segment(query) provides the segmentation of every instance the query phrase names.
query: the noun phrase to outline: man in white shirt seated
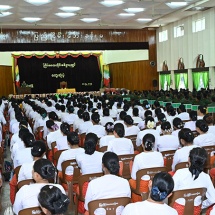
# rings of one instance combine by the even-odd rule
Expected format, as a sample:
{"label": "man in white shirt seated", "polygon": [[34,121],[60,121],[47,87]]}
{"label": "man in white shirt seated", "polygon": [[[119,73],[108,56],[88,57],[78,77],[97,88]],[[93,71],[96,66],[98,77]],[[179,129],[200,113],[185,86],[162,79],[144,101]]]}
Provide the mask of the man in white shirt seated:
{"label": "man in white shirt seated", "polygon": [[185,120],[189,120],[190,118],[188,113],[186,112],[185,105],[181,104],[178,109],[178,116],[176,116],[182,120],[182,121]]}

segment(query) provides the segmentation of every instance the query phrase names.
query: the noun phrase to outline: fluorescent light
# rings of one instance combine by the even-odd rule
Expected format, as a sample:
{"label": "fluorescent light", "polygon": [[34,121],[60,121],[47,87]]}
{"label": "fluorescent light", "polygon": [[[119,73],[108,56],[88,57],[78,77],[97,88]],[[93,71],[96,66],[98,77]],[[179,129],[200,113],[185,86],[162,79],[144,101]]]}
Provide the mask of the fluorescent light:
{"label": "fluorescent light", "polygon": [[108,7],[116,6],[125,3],[123,1],[119,0],[105,0],[103,1],[102,1],[99,3],[105,6]]}
{"label": "fluorescent light", "polygon": [[55,15],[56,15],[63,18],[67,18],[75,15],[75,13],[65,13],[61,12],[63,13],[55,13]]}
{"label": "fluorescent light", "polygon": [[142,12],[144,11],[144,8],[127,8],[123,10],[127,12],[129,13],[133,13]]}
{"label": "fluorescent light", "polygon": [[1,12],[0,15],[0,17],[3,17],[8,16],[12,14],[11,12]]}
{"label": "fluorescent light", "polygon": [[117,15],[121,16],[134,16],[136,14],[132,13],[121,13]]}
{"label": "fluorescent light", "polygon": [[75,7],[63,6],[65,7],[60,7],[59,9],[66,12],[72,12],[77,11],[83,9],[80,7]]}
{"label": "fluorescent light", "polygon": [[170,3],[166,3],[166,5],[173,9],[180,7],[186,6],[187,4],[187,2],[168,2]]}
{"label": "fluorescent light", "polygon": [[138,18],[137,21],[141,22],[145,22],[153,20],[150,18]]}
{"label": "fluorescent light", "polygon": [[8,5],[0,5],[0,11],[3,11],[11,9],[12,7]]}
{"label": "fluorescent light", "polygon": [[83,19],[79,19],[82,21],[88,23],[94,22],[100,20],[97,18],[81,18]]}
{"label": "fluorescent light", "polygon": [[49,3],[53,0],[24,0],[27,2],[34,5],[38,6]]}
{"label": "fluorescent light", "polygon": [[42,18],[36,17],[24,17],[26,18],[22,18],[22,20],[28,22],[32,23],[37,22],[41,20],[42,20]]}

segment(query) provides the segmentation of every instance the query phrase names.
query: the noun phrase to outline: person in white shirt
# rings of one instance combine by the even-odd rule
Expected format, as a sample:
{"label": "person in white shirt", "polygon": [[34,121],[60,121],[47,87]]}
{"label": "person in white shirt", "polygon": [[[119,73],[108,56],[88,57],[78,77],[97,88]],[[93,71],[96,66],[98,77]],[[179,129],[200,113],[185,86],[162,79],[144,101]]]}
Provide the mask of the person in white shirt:
{"label": "person in white shirt", "polygon": [[79,125],[84,122],[83,119],[83,110],[81,109],[80,108],[77,112],[77,114],[78,118],[74,121],[73,126],[73,130],[77,132],[78,132]]}
{"label": "person in white shirt", "polygon": [[186,112],[186,110],[185,105],[181,104],[178,109],[178,116],[176,116],[182,120],[189,120],[189,113]]}
{"label": "person in white shirt", "polygon": [[56,139],[56,146],[57,150],[62,150],[69,149],[69,146],[67,140],[67,135],[69,134],[70,130],[70,125],[67,123],[63,123],[60,125],[60,129],[62,136],[61,136]]}
{"label": "person in white shirt", "polygon": [[88,112],[84,112],[83,115],[83,120],[84,122],[80,124],[78,130],[80,135],[81,134],[85,133],[88,131],[86,130],[93,126],[93,124],[90,120],[90,116]]}
{"label": "person in white shirt", "polygon": [[47,215],[56,214],[62,215],[66,213],[70,202],[68,196],[63,193],[62,192],[58,187],[50,185],[45,185],[45,186],[41,188],[40,192],[38,195],[38,201],[43,212],[43,213]]}
{"label": "person in white shirt", "polygon": [[124,122],[126,126],[125,131],[125,136],[136,135],[139,133],[140,129],[137,127],[139,126],[133,125],[134,122],[131,116],[130,115],[126,115],[124,118]]}
{"label": "person in white shirt", "polygon": [[175,119],[174,117],[173,124],[173,128],[172,135],[178,137],[178,134],[180,130],[184,127],[184,123],[183,122],[180,118],[176,117]]}
{"label": "person in white shirt", "polygon": [[16,194],[16,196],[15,201],[13,206],[13,210],[16,215],[18,215],[19,211],[23,209],[33,207],[37,207],[39,206],[38,197],[40,190],[43,186],[47,185],[47,184],[51,186],[57,186],[65,195],[65,191],[61,185],[49,183],[49,180],[54,180],[56,172],[54,165],[48,160],[43,158],[36,161],[35,162],[33,168],[32,175],[33,173],[33,179],[37,182],[34,184],[26,185],[22,187],[21,188]]}
{"label": "person in white shirt", "polygon": [[98,142],[98,138],[96,134],[92,133],[88,133],[86,136],[84,143],[84,148],[85,152],[77,154],[76,156],[76,160],[78,165],[80,168],[83,175],[85,174],[98,173],[102,172],[102,161],[103,153],[96,151],[96,146]]}
{"label": "person in white shirt", "polygon": [[[174,183],[175,183],[174,187],[174,191],[187,189],[200,188],[204,187],[207,189],[206,194],[206,201],[205,199],[202,203],[200,196],[194,199],[194,211],[197,210],[201,211],[201,207],[203,209],[207,208],[213,204],[215,203],[215,190],[209,175],[203,172],[205,163],[207,159],[207,153],[205,149],[204,148],[196,147],[198,148],[194,148],[190,151],[189,158],[189,168],[185,168],[177,170],[173,177]],[[181,209],[182,212],[185,204],[185,200],[183,198],[179,198],[181,199],[176,200],[175,205],[177,209],[176,210]]]}
{"label": "person in white shirt", "polygon": [[134,124],[138,124],[139,123],[142,121],[141,117],[139,117],[139,109],[135,107],[133,109],[133,113],[132,111],[133,115],[132,119],[134,120]]}
{"label": "person in white shirt", "polygon": [[181,148],[177,150],[176,151],[173,158],[172,169],[173,173],[175,170],[176,163],[177,164],[183,162],[188,162],[188,161],[190,150],[199,146],[197,146],[193,144],[194,136],[191,130],[187,128],[183,128],[179,131],[178,135],[179,141],[182,148]]}
{"label": "person in white shirt", "polygon": [[158,130],[159,134],[162,134],[161,127],[161,125],[162,123],[167,121],[166,115],[164,113],[161,113],[157,114],[158,123],[157,121],[156,125],[157,123],[156,130],[157,132]]}
{"label": "person in white shirt", "polygon": [[66,122],[70,125],[73,125],[74,121],[79,118],[78,117],[75,113],[74,115],[74,107],[72,106],[70,106],[68,107],[67,108],[68,113],[66,113],[62,116],[61,120],[62,122]]}
{"label": "person in white shirt", "polygon": [[150,116],[148,116],[145,120],[145,126],[146,128],[138,133],[136,141],[137,148],[138,147],[142,144],[142,140],[145,135],[145,134],[149,133],[154,135],[155,137],[155,146],[156,144],[157,139],[160,135],[159,132],[154,129],[155,125],[154,120],[154,118]]}
{"label": "person in white shirt", "polygon": [[157,144],[155,148],[159,150],[157,151],[164,152],[162,151],[174,150],[178,149],[179,145],[179,141],[177,137],[172,135],[171,134],[172,131],[170,122],[166,121],[168,122],[163,122],[161,125],[161,129],[163,136],[158,137],[157,140],[156,144]]}
{"label": "person in white shirt", "polygon": [[184,126],[184,128],[188,128],[192,131],[195,131],[196,129],[196,124],[197,116],[197,112],[195,111],[191,111],[190,110],[189,115],[191,121],[186,122]]}
{"label": "person in white shirt", "polygon": [[145,114],[144,116],[145,111],[146,111],[150,109],[150,105],[147,100],[144,100],[142,104],[143,109],[144,110],[140,112],[140,116],[144,121],[145,118]]}
{"label": "person in white shirt", "polygon": [[104,108],[103,111],[103,116],[100,121],[100,123],[102,126],[106,126],[104,125],[108,122],[110,122],[114,123],[114,121],[112,117],[110,116],[110,112],[109,108]]}
{"label": "person in white shirt", "polygon": [[125,131],[123,124],[119,123],[118,123],[114,125],[114,133],[115,139],[111,140],[108,145],[107,151],[110,151],[116,153],[118,155],[130,154],[134,154],[134,148],[132,143],[130,139],[124,137]]}
{"label": "person in white shirt", "polygon": [[[144,120],[140,122],[139,121],[138,127],[141,131],[145,129],[147,129],[146,124],[146,118],[151,117],[152,117],[152,111],[150,110],[146,110],[144,114],[145,118],[145,120]],[[156,123],[154,123],[154,127],[153,128],[157,127],[156,126]],[[153,119],[154,121],[154,118]]]}
{"label": "person in white shirt", "polygon": [[208,132],[208,127],[207,123],[203,120],[197,120],[196,123],[196,130],[199,134],[198,136],[194,138],[194,144],[200,146],[200,147],[205,146],[215,145],[215,134],[209,133]]}
{"label": "person in white shirt", "polygon": [[46,125],[46,121],[49,119],[47,115],[47,111],[43,108],[41,108],[39,112],[40,113],[40,117],[36,120],[35,121],[34,126],[34,130],[33,128],[34,132],[36,132],[37,128],[42,126],[45,127]]}
{"label": "person in white shirt", "polygon": [[[160,152],[154,151],[155,139],[155,137],[151,134],[149,133],[143,136],[142,142],[143,152],[135,156],[132,168],[131,174],[131,178],[129,181],[130,186],[134,188],[135,190],[136,186],[136,175],[137,171],[143,169],[148,168],[159,167],[163,167],[164,165],[164,160],[162,155]],[[148,184],[150,177],[147,175],[146,175],[142,177],[141,185],[141,192],[148,192]],[[141,197],[136,195],[132,193],[132,202],[134,202],[141,201]]]}
{"label": "person in white shirt", "polygon": [[100,138],[106,135],[105,127],[101,125],[99,125],[100,119],[100,114],[99,116],[98,112],[96,112],[91,115],[91,120],[93,124],[93,127],[92,125],[89,129],[88,128],[86,133],[88,134],[89,133],[93,133],[97,135],[98,137],[99,138]]}
{"label": "person in white shirt", "polygon": [[[131,192],[129,184],[127,180],[117,176],[119,172],[119,161],[118,157],[115,153],[111,152],[107,152],[103,155],[102,162],[102,166],[104,174],[104,175],[89,182],[85,198],[85,202],[84,206],[87,211],[88,209],[88,203],[94,200],[110,198],[125,197],[129,197],[131,196]],[[98,209],[96,209],[101,211],[99,212],[104,212],[103,209]],[[102,213],[100,214],[104,214],[106,213]]]}
{"label": "person in white shirt", "polygon": [[206,115],[207,107],[202,105],[199,105],[198,108],[197,113],[197,117],[198,121],[200,119],[204,119],[202,118]]}
{"label": "person in white shirt", "polygon": [[106,135],[102,137],[101,138],[99,141],[99,146],[100,148],[104,146],[108,146],[109,142],[110,141],[115,138],[114,133],[113,135],[114,128],[114,124],[111,122],[109,122],[105,124],[105,128],[107,135]]}
{"label": "person in white shirt", "polygon": [[208,127],[208,133],[210,133],[215,134],[215,127],[213,123],[213,116],[209,113],[207,114],[203,117],[203,120],[207,123]]}
{"label": "person in white shirt", "polygon": [[134,203],[131,203],[126,206],[122,212],[122,215],[138,215],[143,213],[145,215],[178,215],[177,211],[169,206],[165,203],[164,204],[164,200],[171,196],[174,186],[174,182],[172,178],[168,173],[160,172],[155,175],[152,181],[149,181],[149,189],[151,190],[149,198],[147,200]]}
{"label": "person in white shirt", "polygon": [[176,112],[172,105],[168,105],[170,106],[167,106],[167,118],[166,116],[167,120],[168,121],[169,121],[171,125],[171,128],[173,124],[173,120],[176,116]]}

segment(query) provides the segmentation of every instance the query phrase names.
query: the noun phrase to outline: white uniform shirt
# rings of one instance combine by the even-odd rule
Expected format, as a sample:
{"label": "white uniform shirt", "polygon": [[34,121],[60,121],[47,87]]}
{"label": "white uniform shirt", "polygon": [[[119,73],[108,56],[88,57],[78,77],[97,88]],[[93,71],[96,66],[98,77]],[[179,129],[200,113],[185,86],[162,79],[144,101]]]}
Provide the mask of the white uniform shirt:
{"label": "white uniform shirt", "polygon": [[95,151],[92,155],[90,155],[83,153],[79,153],[81,154],[76,155],[76,159],[77,163],[80,168],[83,175],[85,174],[98,173],[102,172],[102,160],[103,154],[104,153]]}
{"label": "white uniform shirt", "polygon": [[133,125],[130,127],[126,127],[125,132],[125,136],[136,135],[140,132],[140,128],[139,130],[138,126]]}
{"label": "white uniform shirt", "polygon": [[109,145],[109,141],[110,141],[116,138],[115,137],[114,135],[107,135],[102,137],[101,138],[99,142],[99,144],[100,148],[104,146],[108,146]]}
{"label": "white uniform shirt", "polygon": [[[198,178],[195,181],[191,174],[188,168],[184,168],[182,169],[177,170],[173,177],[174,183],[174,191],[179,190],[188,189],[199,188],[203,187],[207,188],[206,195],[206,197],[207,199],[203,201],[202,206],[202,208],[206,208],[211,205],[215,203],[215,190],[209,175],[203,172],[200,173]],[[201,198],[197,197],[194,202],[194,206],[199,206],[201,203]],[[185,205],[185,200],[181,198],[175,201],[179,204],[184,205]]]}
{"label": "white uniform shirt", "polygon": [[146,129],[144,130],[139,132],[137,136],[136,143],[137,146],[140,146],[142,144],[142,140],[145,135],[149,133],[154,135],[155,139],[155,144],[157,139],[157,138],[161,136],[160,135],[159,132],[153,129]]}
{"label": "white uniform shirt", "polygon": [[116,153],[117,155],[134,154],[134,148],[132,143],[130,139],[126,138],[116,138],[114,139],[110,141],[109,140],[109,144],[107,150],[108,151],[110,151]]}
{"label": "white uniform shirt", "polygon": [[183,112],[177,115],[179,116],[176,116],[182,120],[182,121],[185,120],[189,120],[190,118],[188,113],[187,112]]}
{"label": "white uniform shirt", "polygon": [[[64,161],[71,160],[76,158],[76,155],[84,153],[84,149],[82,148],[73,148],[75,149],[70,149],[62,152],[60,156],[58,161],[57,166],[58,171],[62,171],[62,164]],[[69,166],[68,168],[67,166],[65,173],[68,175],[73,175],[73,169],[75,169],[71,166]]]}
{"label": "white uniform shirt", "polygon": [[147,201],[132,203],[127,205],[122,212],[122,215],[139,215],[144,211],[143,215],[178,215],[177,211],[171,207],[164,203],[165,204],[158,204],[150,202],[146,200]]}
{"label": "white uniform shirt", "polygon": [[21,166],[18,176],[18,182],[22,181],[23,180],[31,179],[33,178],[32,174],[33,166],[35,162],[36,161],[34,161],[29,163],[25,163]]}
{"label": "white uniform shirt", "polygon": [[31,154],[31,148],[25,148],[21,150],[16,153],[13,160],[14,166],[15,169],[16,167],[21,165],[27,162],[32,162],[33,160],[33,158]]}
{"label": "white uniform shirt", "polygon": [[63,150],[71,148],[70,147],[68,144],[67,140],[67,136],[60,136],[62,137],[58,137],[58,139],[56,141],[56,148],[59,150]]}
{"label": "white uniform shirt", "polygon": [[208,126],[209,130],[208,128],[208,133],[210,133],[215,134],[215,126]]}
{"label": "white uniform shirt", "polygon": [[[135,156],[135,158],[133,164],[131,175],[132,179],[136,180],[136,172],[139,170],[147,168],[159,167],[163,167],[164,165],[164,161],[163,157],[161,153],[156,151],[152,151],[154,152],[143,152]],[[144,177],[143,179],[145,180],[149,180],[149,178]]]}
{"label": "white uniform shirt", "polygon": [[86,133],[89,134],[87,133],[92,133],[96,134],[98,138],[100,138],[106,135],[106,132],[104,127],[100,125],[95,125],[91,126],[89,129],[88,128]]}
{"label": "white uniform shirt", "polygon": [[104,125],[108,122],[110,122],[114,123],[114,121],[112,117],[110,116],[105,116],[101,118],[100,123],[102,126],[106,126]]}
{"label": "white uniform shirt", "polygon": [[59,138],[63,136],[59,128],[57,131],[51,132],[47,135],[47,144],[49,149],[51,149],[51,143],[54,142]]}
{"label": "white uniform shirt", "polygon": [[134,124],[140,123],[142,120],[140,117],[137,117],[133,116],[132,119],[134,120]]}
{"label": "white uniform shirt", "polygon": [[187,122],[184,124],[184,128],[189,128],[191,131],[195,131],[196,129],[196,121],[190,121],[188,122]]}
{"label": "white uniform shirt", "polygon": [[193,142],[195,145],[202,146],[206,146],[215,145],[215,134],[209,133],[204,133],[206,134],[202,134],[196,137],[195,137]]}
{"label": "white uniform shirt", "polygon": [[199,147],[195,145],[191,145],[189,146],[185,146],[177,150],[176,151],[173,158],[172,169],[172,171],[175,171],[175,168],[176,164],[183,162],[188,162],[189,154],[191,149],[192,150],[194,148]]}
{"label": "white uniform shirt", "polygon": [[79,134],[86,133],[89,128],[93,126],[93,123],[90,121],[86,121],[82,123],[79,125],[78,131],[79,129]]}
{"label": "white uniform shirt", "polygon": [[79,125],[84,122],[83,119],[78,118],[78,119],[75,120],[73,124],[73,129],[74,131],[79,128]]}
{"label": "white uniform shirt", "polygon": [[163,151],[174,150],[175,150],[179,148],[179,139],[176,137],[172,135],[164,135],[162,136],[161,136],[157,138],[157,142],[156,142],[157,144],[155,148],[159,149],[157,150],[161,152]]}
{"label": "white uniform shirt", "polygon": [[76,114],[70,113],[72,114],[66,113],[62,116],[62,117],[61,121],[64,122],[68,123],[69,125],[73,124],[76,119],[78,119],[78,116]]}
{"label": "white uniform shirt", "polygon": [[178,134],[181,129],[177,129],[179,130],[174,130],[172,133],[172,135],[177,137],[178,139]]}
{"label": "white uniform shirt", "polygon": [[120,177],[113,175],[109,174],[95,179],[91,181],[90,182],[88,186],[85,198],[85,202],[84,206],[87,211],[88,209],[88,203],[91,201],[101,199],[123,197],[129,197],[131,196],[131,192],[129,184],[127,180]]}
{"label": "white uniform shirt", "polygon": [[16,215],[18,215],[19,211],[26,208],[34,207],[38,207],[39,205],[38,199],[38,195],[42,187],[46,185],[52,186],[56,186],[57,187],[65,194],[65,192],[62,186],[58,184],[54,184],[48,183],[50,184],[40,183],[34,183],[36,184],[24,185],[16,194],[16,196],[15,201],[13,206],[13,210]]}

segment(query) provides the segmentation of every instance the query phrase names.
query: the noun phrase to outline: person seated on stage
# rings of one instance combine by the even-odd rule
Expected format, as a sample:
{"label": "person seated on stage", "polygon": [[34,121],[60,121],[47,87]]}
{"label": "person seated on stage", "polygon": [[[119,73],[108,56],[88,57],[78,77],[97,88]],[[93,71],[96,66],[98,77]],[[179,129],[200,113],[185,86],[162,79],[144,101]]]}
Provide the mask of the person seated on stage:
{"label": "person seated on stage", "polygon": [[65,122],[69,124],[69,125],[73,125],[74,121],[79,118],[78,117],[75,113],[74,115],[74,107],[70,105],[70,106],[67,107],[67,109],[68,113],[65,113],[61,119],[62,122]]}
{"label": "person seated on stage", "polygon": [[114,126],[114,133],[113,131],[115,138],[113,140],[109,141],[109,142],[108,146],[107,151],[110,151],[116,153],[118,155],[130,154],[134,154],[134,148],[132,143],[130,139],[124,137],[125,133],[125,130],[123,124],[119,123],[116,123]]}
{"label": "person seated on stage", "polygon": [[83,120],[84,122],[80,124],[79,125],[78,130],[80,135],[81,134],[85,133],[88,131],[86,130],[93,126],[93,124],[90,120],[90,116],[88,112],[84,112],[83,115]]}
{"label": "person seated on stage", "polygon": [[[207,208],[213,204],[215,204],[215,192],[214,187],[210,178],[210,176],[203,171],[204,169],[205,163],[207,159],[207,153],[205,149],[204,148],[196,147],[191,150],[189,156],[189,168],[185,168],[177,170],[173,177],[174,183],[175,183],[174,187],[174,191],[188,189],[200,188],[204,187],[207,189],[206,194],[206,198],[202,203],[200,197],[195,199],[194,204],[194,215],[198,215],[201,213],[201,209],[203,209]],[[173,206],[177,211],[179,215],[183,215],[185,200],[182,198],[178,199],[177,199]]]}
{"label": "person seated on stage", "polygon": [[105,124],[105,128],[107,135],[106,135],[102,137],[101,138],[99,142],[99,146],[100,148],[104,146],[108,146],[109,142],[110,141],[115,138],[114,133],[113,135],[114,128],[114,124],[111,122],[109,122]]}
{"label": "person seated on stage", "polygon": [[110,122],[114,123],[114,121],[112,117],[110,116],[110,112],[109,108],[104,108],[103,111],[103,116],[100,121],[100,123],[102,126],[106,126],[104,125],[108,122]]}
{"label": "person seated on stage", "polygon": [[86,133],[89,134],[87,133],[92,133],[96,134],[98,138],[100,138],[106,135],[106,133],[105,128],[101,125],[99,125],[100,119],[100,114],[99,116],[98,112],[96,112],[91,115],[91,120],[93,124],[93,127],[92,125],[89,129],[88,128]]}
{"label": "person seated on stage", "polygon": [[76,129],[78,133],[78,131],[79,125],[84,122],[83,119],[83,110],[81,109],[80,108],[77,112],[77,114],[78,118],[76,119],[75,120],[73,124],[73,130],[76,131]]}
{"label": "person seated on stage", "polygon": [[184,123],[183,122],[180,118],[176,117],[173,121],[173,130],[172,135],[178,137],[178,134],[180,130],[184,127]]}
{"label": "person seated on stage", "polygon": [[126,115],[124,118],[124,122],[126,126],[125,131],[125,136],[136,135],[139,133],[140,129],[137,127],[139,126],[133,125],[134,122],[131,116],[130,115]]}
{"label": "person seated on stage", "polygon": [[[154,135],[153,135],[149,133],[143,136],[142,142],[143,152],[135,156],[131,173],[131,178],[129,181],[131,187],[136,188],[136,175],[137,171],[143,169],[148,168],[159,167],[163,167],[164,165],[164,160],[162,155],[160,152],[154,151],[155,139]],[[141,188],[140,186],[141,192],[148,192],[148,188],[149,176],[146,175],[142,177],[141,184]],[[132,193],[132,201],[134,202],[141,201],[141,196],[135,195],[137,194]]]}
{"label": "person seated on stage", "polygon": [[59,188],[51,185],[45,185],[45,186],[41,188],[40,192],[38,195],[38,201],[42,210],[45,215],[56,215],[54,214],[62,215],[66,213],[70,202],[68,196],[63,193],[62,192]]}
{"label": "person seated on stage", "polygon": [[148,185],[150,190],[151,190],[150,195],[147,200],[134,203],[131,203],[126,206],[122,212],[122,215],[139,215],[141,211],[145,211],[144,212],[143,214],[148,215],[176,215],[178,214],[176,210],[167,205],[164,201],[166,199],[172,195],[172,193],[174,186],[174,182],[172,178],[169,174],[164,172],[160,172],[155,175],[152,181],[150,180]]}
{"label": "person seated on stage", "polygon": [[188,128],[192,131],[195,131],[196,129],[196,124],[197,116],[197,112],[195,111],[191,111],[190,110],[189,115],[191,121],[186,122],[184,126],[184,128]]}

